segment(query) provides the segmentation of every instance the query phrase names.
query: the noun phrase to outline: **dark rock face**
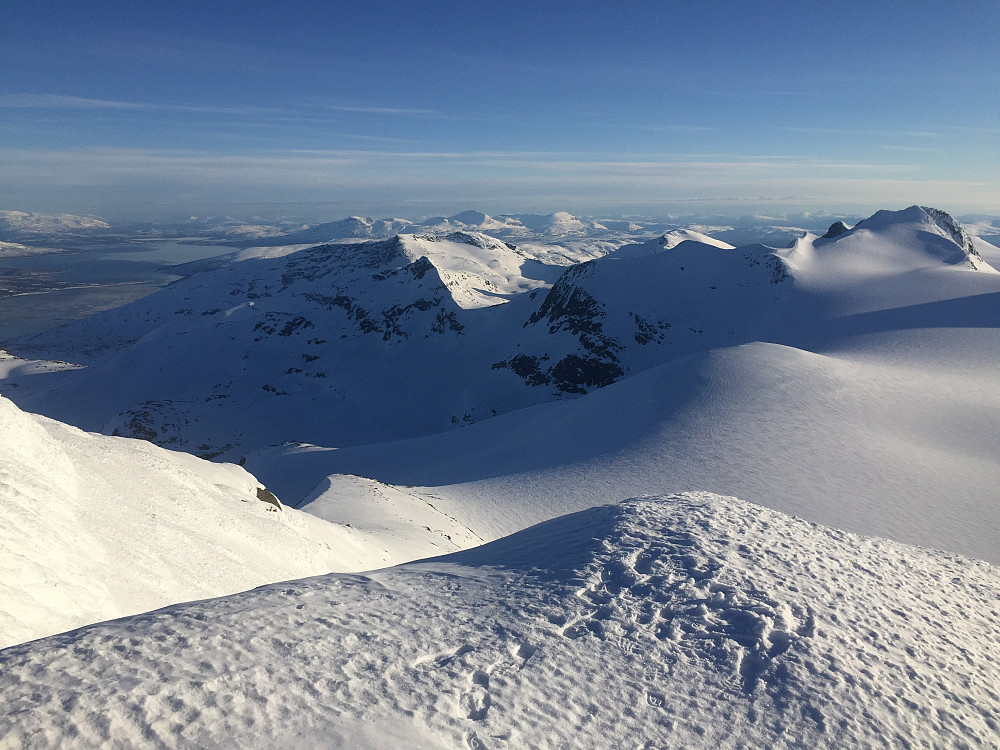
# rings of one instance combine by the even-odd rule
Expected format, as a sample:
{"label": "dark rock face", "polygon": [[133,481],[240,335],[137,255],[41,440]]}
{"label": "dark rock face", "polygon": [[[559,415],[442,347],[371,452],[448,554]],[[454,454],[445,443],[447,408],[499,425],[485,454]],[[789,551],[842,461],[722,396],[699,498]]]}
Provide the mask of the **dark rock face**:
{"label": "dark rock face", "polygon": [[604,305],[576,283],[595,269],[592,261],[571,269],[563,274],[550,291],[537,311],[531,315],[524,328],[547,320],[550,334],[560,331],[567,331],[578,337],[583,347],[589,352],[600,357],[617,360],[615,353],[622,348],[620,343],[604,334],[601,320],[605,317]]}
{"label": "dark rock face", "polygon": [[832,239],[841,235],[849,231],[850,227],[842,221],[837,221],[831,225],[827,232],[823,236],[824,239]]}
{"label": "dark rock face", "polygon": [[610,384],[626,373],[618,356],[624,347],[619,341],[605,333],[602,322],[606,315],[604,305],[578,284],[595,269],[593,261],[572,268],[564,273],[548,293],[540,306],[524,324],[524,328],[546,324],[550,335],[562,332],[569,333],[578,340],[580,352],[568,354],[549,366],[545,364],[549,359],[548,355],[536,356],[521,354],[494,364],[493,369],[509,368],[531,386],[552,385],[562,393],[586,394],[588,388],[599,388]]}
{"label": "dark rock face", "polygon": [[551,377],[554,385],[562,392],[583,394],[587,393],[587,388],[600,388],[611,384],[624,374],[624,370],[618,362],[617,358],[611,361],[597,357],[582,357],[571,354],[563,358],[551,368]]}

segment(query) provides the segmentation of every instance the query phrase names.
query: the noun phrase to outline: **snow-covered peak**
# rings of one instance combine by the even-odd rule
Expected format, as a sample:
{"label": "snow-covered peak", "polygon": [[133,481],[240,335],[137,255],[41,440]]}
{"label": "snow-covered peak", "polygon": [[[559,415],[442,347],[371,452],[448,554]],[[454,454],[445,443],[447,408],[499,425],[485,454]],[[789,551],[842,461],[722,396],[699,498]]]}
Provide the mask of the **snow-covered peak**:
{"label": "snow-covered peak", "polygon": [[271,246],[278,245],[298,245],[309,244],[314,245],[323,243],[378,239],[386,239],[406,230],[413,224],[409,220],[395,218],[381,219],[370,217],[352,216],[345,219],[324,223],[293,232],[261,240],[255,240],[256,244]]}
{"label": "snow-covered peak", "polygon": [[915,205],[899,211],[883,210],[860,222],[852,229],[816,238],[810,235],[779,253],[795,271],[815,282],[830,285],[844,281],[893,275],[921,269],[944,268],[975,270],[990,273],[997,273],[980,255],[973,240],[955,219],[944,211]]}
{"label": "snow-covered peak", "polygon": [[733,245],[714,238],[702,233],[691,230],[678,229],[665,233],[658,241],[661,247],[668,249],[675,247],[683,242],[690,241],[699,242],[703,244],[721,248],[733,249]]}
{"label": "snow-covered peak", "polygon": [[456,231],[483,232],[499,237],[525,237],[533,234],[521,221],[513,217],[494,217],[476,210],[467,210],[450,217],[441,216],[429,218],[407,231],[431,232],[441,234],[445,234]]}
{"label": "snow-covered peak", "polygon": [[655,254],[666,250],[670,250],[685,242],[692,242],[715,248],[734,249],[732,245],[697,231],[685,229],[676,229],[665,233],[658,238],[640,243],[624,245],[612,253],[610,257],[621,258],[636,257]]}
{"label": "snow-covered peak", "polygon": [[537,232],[548,235],[570,235],[583,233],[589,229],[595,228],[593,223],[586,223],[566,211],[559,211],[554,213],[542,215],[536,214],[520,214],[513,216],[529,228]]}
{"label": "snow-covered peak", "polygon": [[543,279],[525,277],[524,271],[528,261],[514,246],[484,234],[476,232],[455,232],[445,235],[400,235],[398,239],[403,252],[413,261],[425,256],[436,269],[456,304],[465,309],[484,307],[505,302],[510,296],[547,285]]}
{"label": "snow-covered peak", "polygon": [[631,254],[615,254],[567,268],[523,325],[525,330],[510,355],[493,366],[511,370],[531,386],[553,387],[557,392],[583,394],[658,362],[715,346],[731,345],[759,335],[759,328],[774,317],[788,295],[788,267],[770,248],[755,245],[739,249],[686,241],[664,252],[656,239]]}
{"label": "snow-covered peak", "polygon": [[981,263],[982,261],[972,239],[959,222],[946,212],[932,207],[915,205],[899,211],[882,210],[857,225],[856,229],[862,228],[871,231],[887,230],[891,231],[901,226],[917,226],[950,240],[959,247],[975,269],[977,261]]}

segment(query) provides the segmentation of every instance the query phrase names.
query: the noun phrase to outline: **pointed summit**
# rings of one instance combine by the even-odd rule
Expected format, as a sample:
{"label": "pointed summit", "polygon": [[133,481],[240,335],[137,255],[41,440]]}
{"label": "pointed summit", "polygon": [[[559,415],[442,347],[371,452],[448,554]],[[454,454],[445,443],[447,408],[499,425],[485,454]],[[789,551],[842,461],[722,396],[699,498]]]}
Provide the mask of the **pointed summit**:
{"label": "pointed summit", "polygon": [[823,235],[822,239],[833,239],[851,230],[850,227],[842,221],[837,221],[831,225],[827,232]]}

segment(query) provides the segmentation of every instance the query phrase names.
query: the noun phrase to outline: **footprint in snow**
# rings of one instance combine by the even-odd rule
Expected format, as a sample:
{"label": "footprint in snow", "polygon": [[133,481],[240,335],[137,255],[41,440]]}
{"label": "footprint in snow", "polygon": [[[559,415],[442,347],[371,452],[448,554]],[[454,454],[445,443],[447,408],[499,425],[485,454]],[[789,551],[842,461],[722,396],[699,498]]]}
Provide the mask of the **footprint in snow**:
{"label": "footprint in snow", "polygon": [[459,699],[459,707],[461,714],[465,717],[474,721],[480,721],[486,718],[491,704],[491,698],[488,689],[480,685],[475,685],[467,691],[462,693]]}

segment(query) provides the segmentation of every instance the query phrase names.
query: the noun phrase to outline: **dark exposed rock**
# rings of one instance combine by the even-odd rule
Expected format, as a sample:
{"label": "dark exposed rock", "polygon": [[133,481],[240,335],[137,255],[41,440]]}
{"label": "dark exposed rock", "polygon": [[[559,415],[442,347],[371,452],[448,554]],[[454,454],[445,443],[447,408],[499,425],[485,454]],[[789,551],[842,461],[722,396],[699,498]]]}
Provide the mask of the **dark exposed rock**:
{"label": "dark exposed rock", "polygon": [[257,498],[261,501],[272,505],[279,510],[282,510],[282,506],[280,502],[274,494],[264,487],[257,487],[256,492]]}
{"label": "dark exposed rock", "polygon": [[850,227],[842,221],[837,221],[831,225],[827,232],[823,236],[824,239],[832,239],[850,231]]}
{"label": "dark exposed rock", "polygon": [[556,387],[563,392],[586,394],[586,388],[603,387],[609,385],[624,374],[623,368],[615,361],[608,361],[595,357],[581,357],[570,353],[551,368],[551,377]]}
{"label": "dark exposed rock", "polygon": [[653,342],[662,343],[664,339],[664,331],[670,328],[670,323],[658,320],[655,325],[639,315],[631,312],[629,314],[635,323],[637,329],[634,335],[635,341],[641,345],[646,345]]}
{"label": "dark exposed rock", "polygon": [[976,261],[983,262],[982,257],[976,248],[972,239],[960,224],[947,212],[931,207],[922,206],[921,209],[933,220],[936,225],[947,233],[955,243],[959,245],[969,260],[972,267],[976,268]]}
{"label": "dark exposed rock", "polygon": [[539,357],[521,354],[515,356],[508,360],[494,363],[491,368],[496,369],[509,368],[529,385],[536,386],[549,384],[551,380],[549,376],[541,370]]}

